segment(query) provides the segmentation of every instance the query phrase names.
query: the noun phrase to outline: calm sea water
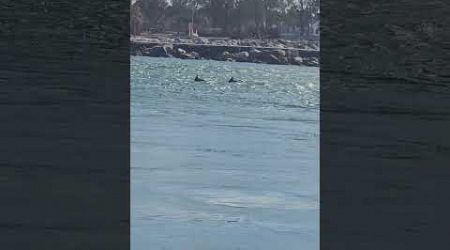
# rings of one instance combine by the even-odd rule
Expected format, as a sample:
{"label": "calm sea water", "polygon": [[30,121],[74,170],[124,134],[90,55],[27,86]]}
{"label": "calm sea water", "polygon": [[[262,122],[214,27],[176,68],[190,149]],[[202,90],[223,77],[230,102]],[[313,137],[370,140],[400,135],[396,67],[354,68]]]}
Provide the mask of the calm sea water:
{"label": "calm sea water", "polygon": [[[239,63],[132,57],[131,65],[131,245],[133,250],[157,250],[162,249],[185,250],[314,250],[319,248],[319,68]],[[208,81],[204,82],[193,81],[196,74]],[[232,75],[240,83],[227,83]]]}

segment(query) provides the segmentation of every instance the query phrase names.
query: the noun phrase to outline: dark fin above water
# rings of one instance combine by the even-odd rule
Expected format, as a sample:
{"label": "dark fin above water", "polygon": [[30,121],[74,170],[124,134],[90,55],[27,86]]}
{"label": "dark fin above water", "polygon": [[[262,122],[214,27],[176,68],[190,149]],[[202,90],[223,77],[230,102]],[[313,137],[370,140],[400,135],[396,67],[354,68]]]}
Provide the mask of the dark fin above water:
{"label": "dark fin above water", "polygon": [[198,77],[198,76],[197,74],[194,80],[197,81],[205,81],[205,80]]}

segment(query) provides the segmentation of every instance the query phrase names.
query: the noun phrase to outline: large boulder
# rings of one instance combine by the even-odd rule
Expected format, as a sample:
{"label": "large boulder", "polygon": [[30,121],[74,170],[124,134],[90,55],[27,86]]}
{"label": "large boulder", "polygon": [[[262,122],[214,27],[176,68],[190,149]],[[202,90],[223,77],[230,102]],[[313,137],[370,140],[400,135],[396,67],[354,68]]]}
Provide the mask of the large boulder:
{"label": "large boulder", "polygon": [[178,48],[177,51],[177,57],[181,59],[195,59],[191,54],[186,52],[185,50]]}
{"label": "large boulder", "polygon": [[317,66],[319,66],[319,62],[318,58],[310,57],[308,57],[303,59],[303,64],[307,66],[319,67]]}
{"label": "large boulder", "polygon": [[249,56],[251,61],[254,62],[258,62],[258,59],[261,53],[262,53],[261,51],[254,48],[252,48],[249,52]]}
{"label": "large boulder", "polygon": [[250,61],[250,57],[249,52],[245,51],[241,51],[243,52],[234,53],[232,57],[235,60],[239,62],[248,62]]}
{"label": "large boulder", "polygon": [[189,53],[193,58],[194,59],[200,59],[201,58],[199,53],[195,51],[193,51]]}
{"label": "large boulder", "polygon": [[185,59],[189,59],[187,55],[187,53],[184,49],[180,48],[176,48],[173,50],[173,54],[176,58]]}
{"label": "large boulder", "polygon": [[186,51],[185,50],[181,48],[177,48],[176,50],[176,54],[178,55],[182,55],[186,54]]}
{"label": "large boulder", "polygon": [[290,63],[294,65],[303,65],[303,58],[298,56],[299,57],[295,57],[291,59]]}
{"label": "large boulder", "polygon": [[233,57],[234,55],[228,51],[224,51],[221,53],[216,54],[218,55],[211,57],[214,58],[220,61],[227,61],[232,59],[235,57]]}
{"label": "large boulder", "polygon": [[149,56],[154,57],[169,57],[169,53],[168,53],[166,48],[162,46],[156,46],[148,50],[146,54]]}
{"label": "large boulder", "polygon": [[264,63],[273,64],[283,64],[281,60],[276,56],[271,53],[272,52],[266,51],[262,51],[264,52],[259,53],[257,58],[256,59],[256,60]]}
{"label": "large boulder", "polygon": [[174,49],[174,56],[181,59],[199,59],[201,58],[199,54],[200,53],[194,52],[196,51],[188,52],[181,48],[178,48]]}
{"label": "large boulder", "polygon": [[224,51],[222,54],[221,60],[222,59],[223,60],[227,60],[227,59],[232,57],[231,53],[227,52],[229,51]]}
{"label": "large boulder", "polygon": [[289,62],[286,51],[284,50],[278,49],[280,50],[275,50],[271,53],[275,56],[280,60],[281,64],[288,64]]}
{"label": "large boulder", "polygon": [[277,50],[279,49],[275,50],[274,49],[273,54],[279,58],[287,57],[286,56],[286,52],[283,50]]}
{"label": "large boulder", "polygon": [[168,44],[170,45],[165,45],[162,47],[166,50],[168,57],[175,57],[173,56],[176,52],[172,44]]}

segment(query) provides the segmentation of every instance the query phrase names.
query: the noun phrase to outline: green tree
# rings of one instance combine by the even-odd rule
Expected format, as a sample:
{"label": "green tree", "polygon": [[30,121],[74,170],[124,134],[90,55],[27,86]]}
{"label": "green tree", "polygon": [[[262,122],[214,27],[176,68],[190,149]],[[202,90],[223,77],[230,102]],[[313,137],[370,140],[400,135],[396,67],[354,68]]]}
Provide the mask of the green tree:
{"label": "green tree", "polygon": [[[168,4],[167,0],[139,0],[134,3],[131,9],[132,21],[136,27],[136,22],[140,22],[141,29],[145,30],[149,30],[154,29],[160,30],[164,29],[163,22]],[[132,18],[134,14],[136,17]]]}

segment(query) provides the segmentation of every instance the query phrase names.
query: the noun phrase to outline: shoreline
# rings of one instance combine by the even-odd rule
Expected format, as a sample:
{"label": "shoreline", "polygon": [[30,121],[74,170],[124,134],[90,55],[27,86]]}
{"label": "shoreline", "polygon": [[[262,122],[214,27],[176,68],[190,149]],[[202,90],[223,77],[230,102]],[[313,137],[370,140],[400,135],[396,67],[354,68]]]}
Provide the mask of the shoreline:
{"label": "shoreline", "polygon": [[309,47],[305,43],[278,39],[273,41],[252,39],[240,40],[221,38],[207,38],[189,39],[169,38],[163,39],[160,37],[154,38],[136,37],[132,37],[130,43],[130,54],[136,56],[163,57],[197,60],[206,60],[227,61],[283,65],[293,65],[318,67],[320,62],[319,60],[320,52],[317,45]]}

